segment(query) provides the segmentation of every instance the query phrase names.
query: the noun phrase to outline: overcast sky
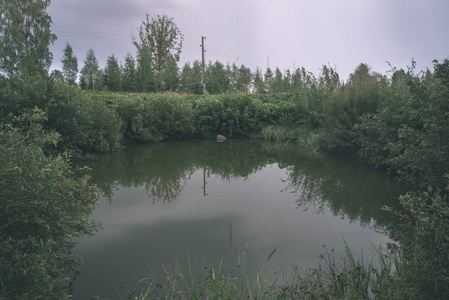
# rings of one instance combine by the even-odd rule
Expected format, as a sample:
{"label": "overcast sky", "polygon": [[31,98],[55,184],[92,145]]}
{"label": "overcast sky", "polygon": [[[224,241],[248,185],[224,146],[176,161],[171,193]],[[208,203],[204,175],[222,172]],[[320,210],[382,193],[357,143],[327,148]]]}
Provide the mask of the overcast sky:
{"label": "overcast sky", "polygon": [[54,56],[52,68],[60,69],[63,50],[67,41],[73,46],[80,70],[87,50],[92,46],[101,66],[104,67],[107,57],[113,53],[122,63],[128,52],[135,56],[136,52],[130,37],[137,32],[147,13],[152,16],[165,14],[173,18],[185,37],[181,60],[181,66],[187,61],[201,60],[201,35],[206,37],[206,61],[220,61],[225,64],[238,62],[254,70],[258,67],[265,71],[268,59],[272,69],[279,67],[281,71],[303,67],[317,75],[321,66],[327,64],[336,68],[342,80],[346,81],[350,73],[362,62],[366,63],[375,71],[384,74],[390,69],[386,61],[399,69],[411,64],[412,57],[417,61],[417,70],[432,69],[432,60],[449,58],[449,0],[443,0],[75,0],[53,0],[47,11],[53,20],[52,30],[59,37],[51,49]]}

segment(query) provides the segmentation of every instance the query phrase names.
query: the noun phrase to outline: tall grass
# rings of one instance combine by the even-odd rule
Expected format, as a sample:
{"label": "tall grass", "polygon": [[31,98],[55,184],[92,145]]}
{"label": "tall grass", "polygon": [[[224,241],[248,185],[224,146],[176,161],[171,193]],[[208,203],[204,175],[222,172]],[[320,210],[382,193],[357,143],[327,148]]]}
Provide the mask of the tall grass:
{"label": "tall grass", "polygon": [[312,154],[318,154],[320,148],[319,143],[319,136],[311,131],[310,129],[301,127],[293,129],[291,129],[281,126],[274,126],[270,125],[263,128],[261,133],[265,141],[287,142],[288,141],[296,141],[308,151]]}
{"label": "tall grass", "polygon": [[388,292],[394,283],[395,273],[399,268],[400,261],[396,253],[388,251],[379,246],[374,251],[374,256],[369,260],[351,251],[345,241],[342,256],[338,256],[334,250],[324,247],[318,268],[309,269],[303,274],[298,266],[293,266],[293,274],[287,277],[281,268],[267,281],[268,274],[264,274],[264,268],[276,251],[275,248],[270,254],[261,268],[255,272],[249,272],[244,265],[247,249],[237,255],[237,262],[239,266],[237,273],[225,272],[223,266],[223,258],[220,258],[214,267],[209,266],[206,257],[203,261],[201,278],[194,278],[189,255],[187,255],[188,272],[186,276],[180,272],[180,266],[162,266],[165,275],[162,280],[156,276],[154,272],[150,269],[150,276],[138,282],[137,286],[131,290],[123,289],[122,299],[136,299],[140,300],[155,299],[388,299]]}
{"label": "tall grass", "polygon": [[269,125],[271,126],[264,127],[261,132],[264,139],[266,141],[286,142],[297,138],[296,132],[295,131],[283,126],[275,126]]}

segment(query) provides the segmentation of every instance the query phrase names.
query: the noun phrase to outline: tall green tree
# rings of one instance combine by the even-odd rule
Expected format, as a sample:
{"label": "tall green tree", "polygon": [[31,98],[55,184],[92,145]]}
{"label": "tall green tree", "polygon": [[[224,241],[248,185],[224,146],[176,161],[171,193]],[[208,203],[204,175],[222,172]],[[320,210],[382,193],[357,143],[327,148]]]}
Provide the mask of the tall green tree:
{"label": "tall green tree", "polygon": [[237,81],[238,83],[239,77],[239,67],[235,64],[237,63],[233,63],[232,66],[229,66],[230,84],[230,90],[234,92],[238,92]]}
{"label": "tall green tree", "polygon": [[139,32],[139,41],[134,38],[133,43],[137,49],[143,48],[141,47],[147,48],[151,56],[152,64],[157,74],[165,69],[171,57],[177,62],[179,61],[182,45],[184,38],[180,30],[174,21],[166,15],[158,15],[154,18],[150,18],[147,13],[145,20],[140,27]]}
{"label": "tall green tree", "polygon": [[283,77],[282,73],[279,68],[276,68],[275,71],[275,75],[272,86],[272,92],[275,93],[280,93],[284,91],[284,86]]}
{"label": "tall green tree", "polygon": [[161,72],[159,77],[160,79],[160,83],[161,91],[168,91],[172,92],[177,91],[179,84],[179,70],[176,62],[174,58],[173,57],[169,58],[169,59],[165,69]]}
{"label": "tall green tree", "polygon": [[189,93],[191,92],[191,85],[193,77],[193,73],[192,69],[190,65],[190,62],[186,62],[183,67],[181,73],[181,85],[180,90],[184,92]]}
{"label": "tall green tree", "polygon": [[138,47],[137,58],[137,71],[136,69],[137,76],[137,90],[140,92],[156,92],[156,84],[155,75],[151,58],[151,54],[148,47],[144,46]]}
{"label": "tall green tree", "polygon": [[254,87],[255,93],[261,94],[265,94],[265,85],[263,80],[263,76],[261,70],[258,68],[256,68],[256,71],[254,77]]}
{"label": "tall green tree", "polygon": [[291,73],[289,69],[287,69],[285,75],[284,74],[283,85],[283,91],[285,92],[289,92],[291,91],[291,87],[292,79]]}
{"label": "tall green tree", "polygon": [[320,74],[318,82],[321,89],[324,89],[326,92],[335,90],[336,89],[340,86],[339,74],[337,73],[335,69],[329,66],[323,65]]}
{"label": "tall green tree", "polygon": [[238,70],[238,75],[236,79],[236,90],[241,93],[247,93],[249,89],[249,87],[252,81],[252,74],[251,70],[243,65],[242,64]]}
{"label": "tall green tree", "polygon": [[47,74],[52,61],[52,54],[50,51],[50,47],[56,39],[56,35],[51,33],[50,26],[52,22],[51,18],[46,11],[51,1],[49,0],[2,0],[0,3],[0,74],[10,77],[19,74],[32,74],[36,73]]}
{"label": "tall green tree", "polygon": [[297,91],[301,89],[302,87],[302,80],[301,69],[299,68],[297,68],[294,72],[292,76],[291,88],[293,91]]}
{"label": "tall green tree", "polygon": [[65,79],[68,83],[73,84],[75,84],[77,78],[78,70],[78,62],[76,56],[74,56],[73,49],[71,45],[67,42],[65,47],[63,51],[64,52],[63,57],[61,60],[62,64],[62,69],[63,75]]}
{"label": "tall green tree", "polygon": [[192,71],[191,92],[195,94],[203,94],[202,79],[202,68],[201,63],[197,60],[196,59],[193,63],[192,70]]}
{"label": "tall green tree", "polygon": [[104,72],[104,85],[108,90],[113,91],[121,91],[122,87],[121,86],[121,72],[120,67],[118,61],[113,54],[107,58],[107,63]]}
{"label": "tall green tree", "polygon": [[123,91],[128,92],[135,92],[137,88],[136,65],[136,63],[134,58],[129,52],[125,58],[125,63],[122,69],[122,85]]}
{"label": "tall green tree", "polygon": [[94,50],[91,48],[89,48],[86,55],[83,68],[81,69],[80,84],[82,89],[93,90],[98,89],[99,86],[97,81],[101,78],[98,61],[95,54]]}
{"label": "tall green tree", "polygon": [[217,61],[213,64],[210,61],[206,70],[206,77],[207,87],[208,93],[213,94],[218,94],[225,93],[229,88],[230,82],[229,75],[224,65],[221,62]]}
{"label": "tall green tree", "polygon": [[268,65],[266,71],[264,75],[264,80],[265,88],[268,94],[273,92],[273,83],[274,79],[273,77],[273,73],[270,67]]}
{"label": "tall green tree", "polygon": [[357,66],[357,67],[354,71],[354,72],[349,75],[349,83],[355,85],[366,84],[371,83],[375,80],[373,75],[371,73],[371,69],[367,64],[363,63],[362,63]]}

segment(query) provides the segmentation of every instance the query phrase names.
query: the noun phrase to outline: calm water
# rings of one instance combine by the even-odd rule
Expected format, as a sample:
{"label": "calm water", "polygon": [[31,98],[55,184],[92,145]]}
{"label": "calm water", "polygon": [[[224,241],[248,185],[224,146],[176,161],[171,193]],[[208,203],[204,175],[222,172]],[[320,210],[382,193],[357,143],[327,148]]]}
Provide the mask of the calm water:
{"label": "calm water", "polygon": [[119,298],[117,292],[121,286],[131,287],[140,279],[148,276],[151,270],[162,279],[162,265],[169,269],[177,268],[187,272],[187,252],[190,257],[194,274],[202,273],[205,257],[209,266],[215,266],[222,256],[225,269],[235,269],[237,258],[248,248],[244,264],[248,270],[258,271],[273,250],[277,249],[263,270],[268,277],[281,265],[288,273],[293,263],[304,269],[317,266],[324,246],[341,250],[343,236],[351,249],[369,256],[373,244],[386,243],[388,239],[383,232],[395,221],[378,209],[384,205],[397,206],[397,196],[405,191],[390,176],[353,160],[323,154],[312,156],[304,153],[298,145],[268,143],[257,141],[229,140],[223,143],[202,140],[133,146],[121,152],[101,156],[96,160],[87,162],[93,169],[93,180],[101,189],[103,194],[93,216],[95,220],[104,222],[106,228],[93,237],[80,239],[74,251],[84,258],[85,264],[75,284],[74,299],[87,299],[93,295],[114,299]]}

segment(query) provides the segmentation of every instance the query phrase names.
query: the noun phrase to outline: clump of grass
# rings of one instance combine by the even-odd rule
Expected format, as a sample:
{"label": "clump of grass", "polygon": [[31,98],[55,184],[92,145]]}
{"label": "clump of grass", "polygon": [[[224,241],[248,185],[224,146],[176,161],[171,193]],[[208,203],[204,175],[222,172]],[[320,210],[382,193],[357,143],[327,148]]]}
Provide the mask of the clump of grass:
{"label": "clump of grass", "polygon": [[299,143],[312,154],[318,154],[320,149],[319,144],[319,136],[311,132],[307,132],[300,135],[298,139],[298,143]]}
{"label": "clump of grass", "polygon": [[277,250],[275,249],[270,253],[260,270],[251,274],[244,267],[248,248],[238,254],[236,260],[238,268],[236,273],[223,271],[223,261],[221,257],[215,267],[209,267],[205,257],[202,268],[204,271],[202,277],[198,279],[193,278],[189,255],[187,259],[188,265],[188,276],[181,275],[179,266],[163,267],[164,273],[164,280],[159,280],[150,269],[151,276],[140,281],[135,289],[131,291],[125,290],[124,298],[144,300],[149,299],[388,299],[386,292],[391,289],[395,279],[395,272],[400,266],[400,261],[397,255],[380,247],[375,249],[373,258],[368,261],[362,255],[358,256],[351,251],[345,241],[342,256],[336,255],[335,251],[324,246],[323,253],[318,268],[308,269],[305,273],[301,273],[299,266],[293,266],[293,274],[287,277],[281,267],[269,280],[263,272],[266,265]]}
{"label": "clump of grass", "polygon": [[264,127],[261,132],[263,137],[265,141],[270,141],[272,140],[278,142],[286,142],[288,141],[296,138],[295,133],[295,131],[285,127],[281,126],[273,126],[269,125],[271,126]]}
{"label": "clump of grass", "polygon": [[289,140],[290,140],[291,134],[290,136],[291,131],[288,129],[284,127],[280,126],[276,126],[274,129],[274,137],[275,141],[280,142],[285,142]]}
{"label": "clump of grass", "polygon": [[264,127],[261,132],[263,137],[265,141],[272,141],[281,142],[296,141],[308,151],[312,154],[318,154],[320,149],[319,144],[319,136],[313,132],[309,129],[301,127],[295,129],[291,129],[281,126],[271,126]]}
{"label": "clump of grass", "polygon": [[267,126],[263,128],[261,133],[265,141],[269,141],[273,139],[274,135],[274,133],[273,126]]}

